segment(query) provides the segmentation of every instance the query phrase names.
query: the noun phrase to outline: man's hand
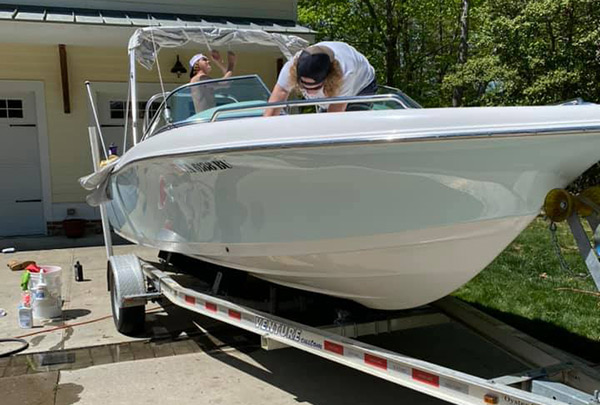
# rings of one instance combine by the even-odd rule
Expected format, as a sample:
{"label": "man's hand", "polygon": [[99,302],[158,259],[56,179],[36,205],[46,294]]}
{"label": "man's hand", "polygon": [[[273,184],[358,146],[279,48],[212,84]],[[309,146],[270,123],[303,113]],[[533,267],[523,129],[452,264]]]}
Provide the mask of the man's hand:
{"label": "man's hand", "polygon": [[222,62],[220,52],[217,50],[211,50],[211,58],[216,62]]}
{"label": "man's hand", "polygon": [[225,67],[224,63],[218,50],[211,50],[211,57],[214,63],[222,72],[223,78],[227,78],[232,76],[236,61],[236,55],[232,52],[228,50],[228,60],[227,67]]}
{"label": "man's hand", "polygon": [[228,56],[228,65],[227,70],[233,72],[234,69],[236,64],[237,58],[236,54],[234,52],[230,51],[229,50],[227,54]]}

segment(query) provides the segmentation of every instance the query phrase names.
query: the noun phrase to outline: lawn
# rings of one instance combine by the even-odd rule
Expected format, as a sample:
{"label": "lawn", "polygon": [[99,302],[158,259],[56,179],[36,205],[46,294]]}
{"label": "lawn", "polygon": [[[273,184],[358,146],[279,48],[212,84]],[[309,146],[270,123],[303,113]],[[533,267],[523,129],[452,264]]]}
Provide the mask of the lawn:
{"label": "lawn", "polygon": [[[562,269],[553,244],[548,221],[538,217],[515,241],[483,271],[466,285],[456,291],[453,295],[541,340],[594,361],[600,361],[600,296],[596,296],[572,291],[577,290],[597,291],[577,248],[574,240],[566,223],[558,224],[557,234],[562,253],[570,270],[566,271]],[[564,288],[572,290],[559,290]]]}

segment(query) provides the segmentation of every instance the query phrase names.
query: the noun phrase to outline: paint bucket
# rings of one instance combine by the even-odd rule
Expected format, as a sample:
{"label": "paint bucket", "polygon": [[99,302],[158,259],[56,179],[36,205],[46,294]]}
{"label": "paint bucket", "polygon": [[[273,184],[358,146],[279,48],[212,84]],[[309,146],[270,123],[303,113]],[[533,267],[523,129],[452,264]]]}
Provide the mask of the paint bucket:
{"label": "paint bucket", "polygon": [[61,278],[61,267],[55,266],[39,265],[40,272],[34,272],[30,271],[30,277],[28,286],[32,299],[32,303],[33,317],[37,319],[48,319],[62,316]]}

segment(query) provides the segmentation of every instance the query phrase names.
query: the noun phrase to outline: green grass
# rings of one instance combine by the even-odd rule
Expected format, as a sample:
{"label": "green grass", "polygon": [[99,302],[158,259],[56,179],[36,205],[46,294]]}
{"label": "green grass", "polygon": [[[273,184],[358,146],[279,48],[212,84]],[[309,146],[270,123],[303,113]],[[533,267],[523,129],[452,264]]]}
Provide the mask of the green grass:
{"label": "green grass", "polygon": [[[558,224],[557,234],[563,255],[571,270],[567,272],[562,269],[553,246],[547,220],[538,218],[499,256],[484,270],[472,280],[454,293],[453,295],[539,339],[587,358],[599,356],[600,348],[600,297],[569,291],[558,291],[557,288],[568,288],[598,292],[581,257],[566,223]],[[596,353],[587,355],[591,349]]]}

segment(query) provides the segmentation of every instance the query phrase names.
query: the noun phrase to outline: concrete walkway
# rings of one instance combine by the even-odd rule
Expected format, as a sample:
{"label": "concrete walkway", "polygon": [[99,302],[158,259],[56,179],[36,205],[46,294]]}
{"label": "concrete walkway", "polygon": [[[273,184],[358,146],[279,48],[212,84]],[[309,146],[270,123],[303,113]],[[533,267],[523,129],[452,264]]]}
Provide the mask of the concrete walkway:
{"label": "concrete walkway", "polygon": [[[0,337],[16,337],[31,334],[29,352],[36,352],[102,345],[122,342],[125,338],[116,332],[111,318],[110,301],[106,286],[106,254],[103,246],[96,247],[44,250],[20,252],[0,255],[0,307],[6,310],[7,316],[0,318]],[[62,319],[57,321],[34,321],[34,329],[22,329],[18,326],[17,307],[20,301],[21,293],[19,286],[23,271],[12,271],[5,265],[11,260],[33,260],[39,265],[61,266],[62,294],[64,301]],[[115,247],[115,253],[134,252],[143,257],[156,260],[156,250],[129,245]],[[84,282],[75,282],[73,267],[77,260],[83,265]],[[38,333],[59,327],[65,328],[51,333]],[[68,327],[76,323],[78,327]]]}

